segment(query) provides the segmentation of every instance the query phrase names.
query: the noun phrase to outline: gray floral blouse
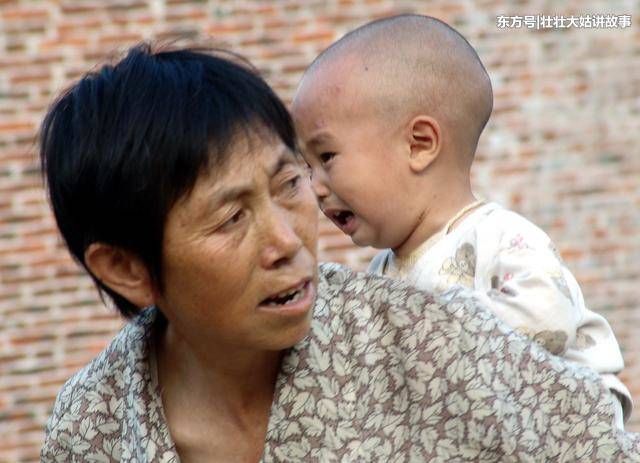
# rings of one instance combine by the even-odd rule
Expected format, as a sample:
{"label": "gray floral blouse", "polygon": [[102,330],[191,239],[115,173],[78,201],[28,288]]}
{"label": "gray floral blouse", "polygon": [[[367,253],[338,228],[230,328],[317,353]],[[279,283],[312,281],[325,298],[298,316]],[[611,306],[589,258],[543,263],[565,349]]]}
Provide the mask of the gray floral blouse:
{"label": "gray floral blouse", "polygon": [[[319,293],[310,334],[286,354],[277,383],[262,461],[267,462],[591,462],[640,462],[640,435],[618,431],[613,425],[612,400],[595,373],[552,356],[500,322],[466,290],[460,289],[440,303],[431,295],[395,281],[351,271],[335,264],[320,265]],[[98,357],[68,381],[60,392],[47,427],[41,461],[91,462],[179,462],[163,412],[155,370],[152,333],[157,311],[150,308],[127,325]]]}

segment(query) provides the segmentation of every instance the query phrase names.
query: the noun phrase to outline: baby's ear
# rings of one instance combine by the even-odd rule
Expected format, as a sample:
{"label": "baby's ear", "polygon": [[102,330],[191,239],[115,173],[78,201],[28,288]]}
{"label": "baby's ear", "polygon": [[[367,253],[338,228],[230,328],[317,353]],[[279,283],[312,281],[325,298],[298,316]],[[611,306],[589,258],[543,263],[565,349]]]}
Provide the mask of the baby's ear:
{"label": "baby's ear", "polygon": [[440,127],[437,121],[430,116],[420,115],[411,120],[409,127],[409,143],[410,147],[409,162],[410,169],[417,173],[424,171],[437,157],[441,149],[441,134]]}

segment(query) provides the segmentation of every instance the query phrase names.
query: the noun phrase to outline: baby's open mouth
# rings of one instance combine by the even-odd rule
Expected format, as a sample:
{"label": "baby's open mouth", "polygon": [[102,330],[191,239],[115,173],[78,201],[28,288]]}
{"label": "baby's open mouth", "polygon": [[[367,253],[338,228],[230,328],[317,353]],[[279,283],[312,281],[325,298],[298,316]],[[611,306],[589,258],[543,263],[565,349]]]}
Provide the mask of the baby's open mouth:
{"label": "baby's open mouth", "polygon": [[350,235],[355,232],[357,225],[356,217],[354,213],[348,210],[326,210],[325,214],[344,234]]}
{"label": "baby's open mouth", "polygon": [[340,226],[344,226],[355,216],[352,212],[344,210],[345,211],[341,211],[333,213],[332,212],[332,217],[334,221],[338,223]]}

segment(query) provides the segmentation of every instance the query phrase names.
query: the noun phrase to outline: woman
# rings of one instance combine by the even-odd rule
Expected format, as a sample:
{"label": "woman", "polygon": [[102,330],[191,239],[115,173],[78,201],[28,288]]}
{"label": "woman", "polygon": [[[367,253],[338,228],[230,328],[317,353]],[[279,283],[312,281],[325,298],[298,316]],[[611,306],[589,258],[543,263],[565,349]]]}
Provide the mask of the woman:
{"label": "woman", "polygon": [[[110,406],[106,399],[122,400],[131,373],[162,386],[162,407],[152,391],[122,403],[122,414],[152,415],[151,423],[166,419],[167,425],[158,428],[162,441],[150,435],[137,440],[134,429],[129,430],[136,444],[108,450],[141,453],[140,444],[156,446],[155,456],[176,452],[162,443],[170,433],[183,460],[257,461],[260,457],[282,351],[302,339],[308,331],[317,280],[316,259],[317,223],[314,199],[295,153],[294,133],[285,108],[266,85],[245,68],[226,59],[188,50],[153,54],[147,47],[134,48],[121,63],[87,76],[56,102],[42,128],[42,159],[58,224],[70,249],[125,316],[132,316],[139,308],[154,305],[161,310],[147,310],[118,340],[104,361],[105,368],[119,368],[131,354],[150,359],[144,362],[132,362],[135,371],[123,370],[122,385],[110,377],[104,385],[110,392],[100,403],[86,402],[92,410]],[[148,338],[141,344],[130,339],[139,335]]]}
{"label": "woman", "polygon": [[468,460],[515,461],[527,455],[536,460],[605,455],[608,462],[638,457],[638,442],[611,427],[613,416],[605,391],[590,372],[566,365],[505,328],[470,294],[451,294],[447,304],[436,304],[432,296],[388,280],[353,273],[336,265],[316,266],[317,214],[305,171],[296,154],[294,131],[286,109],[267,85],[238,57],[192,50],[154,51],[139,45],[120,62],[83,77],[53,105],[43,123],[41,137],[42,164],[58,226],[71,252],[130,321],[104,352],[66,383],[57,399],[42,452],[42,461],[392,461]]}

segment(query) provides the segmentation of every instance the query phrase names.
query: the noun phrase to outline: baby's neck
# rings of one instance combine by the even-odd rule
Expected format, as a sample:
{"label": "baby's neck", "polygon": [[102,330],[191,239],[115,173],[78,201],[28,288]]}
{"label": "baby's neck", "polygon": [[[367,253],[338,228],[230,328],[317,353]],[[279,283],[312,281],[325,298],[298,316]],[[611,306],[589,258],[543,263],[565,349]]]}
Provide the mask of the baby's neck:
{"label": "baby's neck", "polygon": [[441,231],[445,227],[452,229],[456,227],[465,217],[475,209],[473,206],[470,210],[466,210],[467,206],[476,203],[477,199],[470,193],[459,198],[451,200],[437,208],[425,209],[421,215],[416,226],[405,241],[398,247],[393,249],[396,258],[403,259],[408,257],[425,242]]}

